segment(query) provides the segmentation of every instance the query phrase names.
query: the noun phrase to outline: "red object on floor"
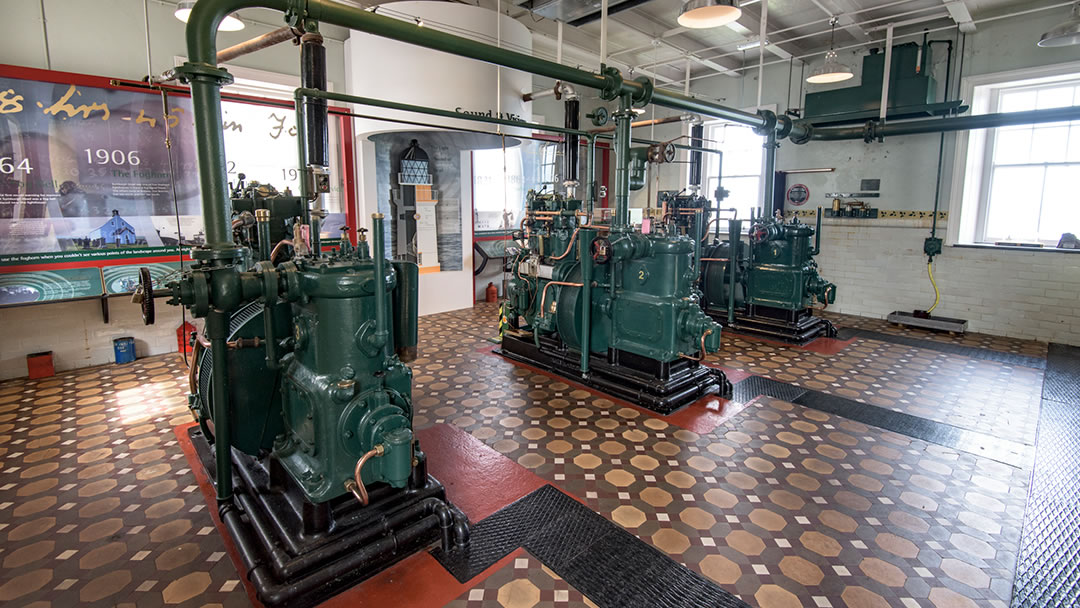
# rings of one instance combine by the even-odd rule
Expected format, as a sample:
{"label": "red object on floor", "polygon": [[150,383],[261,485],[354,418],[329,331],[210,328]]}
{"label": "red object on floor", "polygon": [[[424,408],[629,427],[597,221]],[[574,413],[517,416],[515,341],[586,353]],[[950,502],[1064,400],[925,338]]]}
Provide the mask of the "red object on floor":
{"label": "red object on floor", "polygon": [[27,361],[28,375],[29,379],[37,379],[55,376],[55,371],[52,356],[52,351],[44,351],[46,352],[33,353],[27,355]]}
{"label": "red object on floor", "polygon": [[498,301],[498,288],[490,281],[485,291],[485,301],[489,303],[493,303]]}
{"label": "red object on floor", "polygon": [[[430,473],[445,485],[449,500],[463,510],[472,524],[548,483],[525,468],[458,428],[448,424],[439,424],[417,432],[422,448],[428,455]],[[417,553],[319,605],[323,608],[406,606],[412,608],[440,608],[522,555],[525,550],[518,548],[466,583],[460,583],[428,552]],[[226,550],[237,569],[253,606],[260,607],[251,584],[243,574],[245,570],[241,558],[218,516],[213,485],[204,471],[187,433],[196,422],[174,427],[174,433],[203,494],[218,532],[223,538]]]}
{"label": "red object on floor", "polygon": [[178,352],[186,354],[192,350],[190,339],[191,334],[197,331],[197,328],[189,322],[184,322],[176,331],[178,348]]}

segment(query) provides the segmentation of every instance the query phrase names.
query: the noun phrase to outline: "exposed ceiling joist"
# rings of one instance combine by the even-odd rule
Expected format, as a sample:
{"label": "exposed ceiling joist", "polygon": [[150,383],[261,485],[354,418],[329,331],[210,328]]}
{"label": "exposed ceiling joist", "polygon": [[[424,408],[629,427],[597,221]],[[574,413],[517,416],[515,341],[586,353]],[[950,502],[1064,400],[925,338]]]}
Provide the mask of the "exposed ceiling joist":
{"label": "exposed ceiling joist", "polygon": [[964,0],[943,0],[943,3],[953,21],[957,23],[959,30],[964,33],[974,33],[976,29],[970,10]]}
{"label": "exposed ceiling joist", "polygon": [[836,16],[838,20],[837,24],[860,42],[869,42],[872,38],[866,31],[855,22],[854,18],[847,13],[859,10],[850,0],[811,0],[815,6],[819,8],[829,16]]}

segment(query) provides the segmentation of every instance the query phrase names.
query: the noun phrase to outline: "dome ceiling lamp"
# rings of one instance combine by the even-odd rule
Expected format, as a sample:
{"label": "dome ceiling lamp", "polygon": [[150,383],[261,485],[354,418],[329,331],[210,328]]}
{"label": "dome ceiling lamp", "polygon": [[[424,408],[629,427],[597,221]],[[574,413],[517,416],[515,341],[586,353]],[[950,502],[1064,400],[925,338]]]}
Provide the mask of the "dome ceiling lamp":
{"label": "dome ceiling lamp", "polygon": [[687,0],[683,5],[677,20],[679,25],[691,29],[702,29],[719,27],[735,21],[741,16],[742,12],[738,5],[737,0]]}
{"label": "dome ceiling lamp", "polygon": [[1037,45],[1040,47],[1060,47],[1080,44],[1080,0],[1079,0],[1072,5],[1071,13],[1071,17],[1067,20],[1043,34]]}
{"label": "dome ceiling lamp", "polygon": [[851,68],[839,61],[838,56],[835,50],[835,27],[838,21],[836,17],[830,19],[831,30],[830,39],[830,49],[825,56],[825,63],[821,66],[813,70],[811,74],[806,80],[808,83],[817,84],[825,84],[842,82],[853,78],[853,74]]}
{"label": "dome ceiling lamp", "polygon": [[[196,3],[195,0],[183,0],[178,3],[173,15],[182,22],[187,23],[191,12]],[[218,31],[238,31],[244,29],[245,25],[240,19],[230,14],[225,16],[218,26]]]}

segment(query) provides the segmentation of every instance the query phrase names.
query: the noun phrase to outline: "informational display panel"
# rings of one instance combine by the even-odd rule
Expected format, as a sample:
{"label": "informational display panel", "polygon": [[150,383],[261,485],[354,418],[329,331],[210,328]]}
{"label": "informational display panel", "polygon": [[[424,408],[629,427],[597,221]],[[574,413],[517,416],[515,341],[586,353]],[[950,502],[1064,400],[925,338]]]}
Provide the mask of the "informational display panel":
{"label": "informational display panel", "polygon": [[[0,277],[0,306],[130,293],[137,282],[138,268],[149,265],[154,280],[163,282],[177,270],[190,248],[204,243],[193,118],[190,99],[181,91],[163,95],[156,91],[112,84],[108,79],[0,65]],[[297,134],[292,103],[230,100],[222,103],[229,183],[268,183],[282,193],[297,192],[300,178],[296,166]],[[346,210],[350,183],[345,180],[351,137],[341,137],[348,119],[331,120],[332,190],[324,199],[324,244],[333,245],[343,226],[353,227]]]}

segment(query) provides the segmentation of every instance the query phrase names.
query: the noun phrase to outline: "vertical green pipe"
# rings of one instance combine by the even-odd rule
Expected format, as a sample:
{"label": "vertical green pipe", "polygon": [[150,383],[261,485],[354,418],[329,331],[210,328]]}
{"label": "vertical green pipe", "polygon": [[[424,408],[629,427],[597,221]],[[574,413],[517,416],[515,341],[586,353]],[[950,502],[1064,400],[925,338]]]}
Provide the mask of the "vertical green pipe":
{"label": "vertical green pipe", "polygon": [[765,148],[766,159],[765,160],[765,178],[764,199],[762,209],[765,216],[772,218],[774,214],[775,180],[775,168],[777,144],[775,132],[770,131],[766,139]]}
{"label": "vertical green pipe", "polygon": [[311,219],[310,214],[310,203],[307,188],[307,181],[305,171],[307,164],[305,140],[306,142],[306,134],[304,120],[303,95],[300,88],[294,94],[294,101],[296,117],[295,118],[297,134],[298,156],[298,165],[297,169],[300,177],[299,184],[299,195],[303,203],[303,223],[310,224]]}
{"label": "vertical green pipe", "polygon": [[693,272],[693,277],[700,277],[700,272],[702,252],[702,240],[705,234],[705,228],[703,225],[703,220],[704,216],[703,211],[695,211],[695,222],[692,236],[694,240],[694,251],[693,255],[694,259]]}
{"label": "vertical green pipe", "polygon": [[218,309],[212,309],[207,315],[206,332],[211,344],[212,368],[212,380],[214,435],[216,470],[216,488],[218,502],[232,499],[232,478],[230,412],[228,391],[226,387],[227,377],[227,345],[228,313]]}
{"label": "vertical green pipe", "polygon": [[209,77],[196,76],[191,80],[191,91],[196,134],[195,140],[200,145],[197,157],[199,168],[199,180],[203,203],[203,216],[206,247],[212,249],[231,249],[233,244],[230,227],[231,207],[228,190],[220,98],[220,83]]}
{"label": "vertical green pipe", "polygon": [[817,210],[817,214],[815,236],[815,246],[812,255],[816,256],[816,255],[820,254],[820,247],[822,224],[822,208],[820,205]]}
{"label": "vertical green pipe", "polygon": [[581,347],[581,359],[580,368],[583,375],[587,374],[589,370],[589,360],[591,352],[591,323],[592,301],[591,291],[592,287],[593,263],[591,253],[591,247],[597,233],[596,229],[582,228],[579,231],[579,250],[578,255],[581,266],[581,272],[582,284],[580,296],[582,300],[580,349]]}
{"label": "vertical green pipe", "polygon": [[613,231],[626,231],[629,225],[629,166],[631,162],[630,150],[631,140],[631,123],[634,116],[631,106],[631,97],[628,93],[620,96],[619,111],[614,114],[616,125],[614,146],[616,154],[615,207],[615,217],[611,227]]}
{"label": "vertical green pipe", "polygon": [[739,251],[741,244],[741,220],[731,219],[729,222],[729,254],[728,258],[729,270],[728,311],[728,325],[734,324],[734,310],[737,264]]}
{"label": "vertical green pipe", "polygon": [[374,265],[375,283],[375,294],[376,330],[373,337],[374,343],[385,356],[389,333],[387,325],[385,263],[385,252],[383,227],[384,217],[382,213],[375,213],[371,215],[373,220],[372,231],[372,256]]}

